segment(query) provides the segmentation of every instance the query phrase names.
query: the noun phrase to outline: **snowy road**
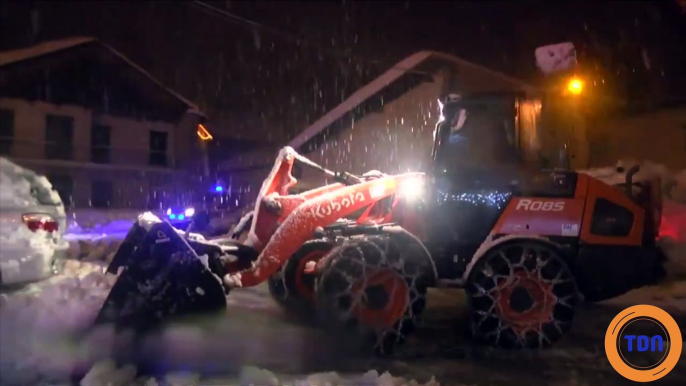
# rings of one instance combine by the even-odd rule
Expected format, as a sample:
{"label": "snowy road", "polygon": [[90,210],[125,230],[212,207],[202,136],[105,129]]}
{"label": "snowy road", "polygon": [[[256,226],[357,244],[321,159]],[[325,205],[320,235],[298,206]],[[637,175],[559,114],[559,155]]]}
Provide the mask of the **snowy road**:
{"label": "snowy road", "polygon": [[[271,300],[265,287],[236,290],[230,294],[227,315],[218,321],[199,317],[184,326],[171,327],[159,336],[151,337],[137,353],[159,362],[161,371],[177,381],[168,384],[193,385],[278,385],[273,378],[278,377],[284,385],[344,385],[414,385],[408,382],[377,374],[386,372],[429,385],[432,376],[442,385],[616,385],[631,384],[611,368],[604,354],[603,341],[605,331],[612,318],[624,308],[638,304],[656,305],[670,313],[682,327],[686,326],[686,207],[667,203],[666,210],[665,236],[674,239],[666,243],[670,256],[668,281],[658,286],[640,289],[606,303],[582,306],[571,333],[555,348],[538,352],[504,351],[475,346],[465,337],[466,311],[463,293],[458,290],[431,290],[423,326],[393,359],[366,358],[345,348],[345,343],[302,321],[290,318]],[[102,260],[110,259],[120,240],[109,232],[96,232],[99,236],[81,234],[71,237],[70,260],[63,275],[19,289],[6,289],[0,296],[0,385],[65,385],[76,367],[86,372],[94,363],[103,368],[115,347],[121,352],[128,346],[131,337],[125,332],[116,335],[107,328],[85,333],[111,286],[104,280]],[[128,386],[136,376],[134,368],[122,367],[116,372],[104,371],[84,384],[92,386]],[[676,368],[655,385],[686,385],[686,359],[682,359]],[[266,372],[243,366],[254,366],[272,371]],[[364,373],[373,368],[379,373]],[[146,384],[144,379],[138,379],[138,384]]]}
{"label": "snowy road", "polygon": [[[372,369],[426,382],[433,376],[443,385],[563,385],[630,384],[610,369],[602,345],[605,329],[616,313],[627,306],[644,303],[660,306],[672,314],[681,326],[686,326],[686,282],[678,281],[667,285],[639,290],[605,304],[585,306],[580,312],[574,331],[556,348],[539,352],[510,352],[473,347],[458,326],[465,326],[465,311],[462,293],[457,290],[436,290],[431,292],[425,325],[393,360],[362,358],[340,348],[342,343],[301,321],[290,320],[269,297],[265,287],[233,291],[230,296],[228,314],[220,323],[201,319],[194,320],[191,327],[171,327],[162,336],[151,338],[143,352],[150,350],[169,372],[181,369],[194,374],[202,374],[204,385],[247,384],[246,378],[260,384],[270,384],[263,374],[249,371],[239,375],[242,366],[247,365],[270,369],[283,381],[306,378],[305,374],[334,371],[353,380],[367,370]],[[78,343],[68,337],[68,333],[80,330],[98,308],[106,291],[107,283],[97,284],[101,277],[96,265],[70,263],[66,275],[26,288],[3,294],[0,316],[0,358],[2,362],[0,385],[38,384],[40,380],[63,384],[76,364],[87,366],[109,356],[111,346],[126,346],[126,333],[115,337],[110,330],[101,330],[80,338]],[[686,384],[686,362],[682,360],[671,375],[655,383],[659,385]],[[374,378],[369,384],[394,385]],[[331,374],[317,376],[331,379]],[[102,386],[97,379],[92,385]],[[132,374],[119,375],[131,379]],[[193,381],[187,377],[183,384]]]}

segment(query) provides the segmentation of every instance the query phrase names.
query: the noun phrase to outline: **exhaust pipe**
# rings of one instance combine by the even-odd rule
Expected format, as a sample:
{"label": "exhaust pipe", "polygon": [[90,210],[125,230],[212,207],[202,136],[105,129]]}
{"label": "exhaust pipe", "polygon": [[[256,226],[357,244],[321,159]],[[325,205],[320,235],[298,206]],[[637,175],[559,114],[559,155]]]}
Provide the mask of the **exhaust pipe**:
{"label": "exhaust pipe", "polygon": [[626,173],[625,182],[625,191],[627,196],[629,197],[633,197],[633,176],[640,171],[640,165],[636,165],[629,169],[630,170]]}

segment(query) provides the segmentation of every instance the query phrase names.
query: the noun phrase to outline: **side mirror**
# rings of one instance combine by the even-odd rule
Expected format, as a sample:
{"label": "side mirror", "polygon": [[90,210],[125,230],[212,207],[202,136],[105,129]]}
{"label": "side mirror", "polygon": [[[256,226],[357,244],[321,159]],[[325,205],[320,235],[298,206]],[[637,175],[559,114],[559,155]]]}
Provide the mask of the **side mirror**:
{"label": "side mirror", "polygon": [[535,51],[535,55],[537,66],[545,75],[548,75],[564,71],[573,70],[577,65],[576,51],[573,43],[569,42],[562,43],[538,47]]}

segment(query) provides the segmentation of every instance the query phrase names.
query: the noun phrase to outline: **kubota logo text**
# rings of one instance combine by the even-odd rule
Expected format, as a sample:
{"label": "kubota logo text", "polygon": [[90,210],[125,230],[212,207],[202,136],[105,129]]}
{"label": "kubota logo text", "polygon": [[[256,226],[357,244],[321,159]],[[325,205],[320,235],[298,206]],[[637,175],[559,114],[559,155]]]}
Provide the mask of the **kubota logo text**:
{"label": "kubota logo text", "polygon": [[676,365],[680,357],[683,342],[680,330],[674,319],[667,313],[660,308],[649,305],[637,305],[626,309],[618,314],[609,325],[605,337],[605,350],[610,363],[618,373],[628,379],[638,382],[649,382],[657,380],[668,374]]}
{"label": "kubota logo text", "polygon": [[518,203],[515,210],[538,211],[546,211],[559,212],[564,210],[565,206],[565,202],[559,201],[556,202],[552,201],[539,201],[527,199],[521,199]]}

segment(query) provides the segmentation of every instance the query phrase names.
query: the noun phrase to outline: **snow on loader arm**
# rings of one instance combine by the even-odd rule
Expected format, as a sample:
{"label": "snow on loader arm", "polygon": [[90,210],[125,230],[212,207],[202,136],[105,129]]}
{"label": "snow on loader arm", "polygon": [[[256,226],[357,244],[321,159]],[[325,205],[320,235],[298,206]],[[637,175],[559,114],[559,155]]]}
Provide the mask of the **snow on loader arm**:
{"label": "snow on loader arm", "polygon": [[[219,312],[226,308],[226,296],[232,288],[256,286],[268,280],[283,264],[307,242],[313,239],[316,231],[395,193],[398,184],[404,179],[416,177],[416,172],[398,176],[376,176],[372,179],[362,178],[345,173],[333,173],[297,154],[293,149],[286,147],[280,152],[272,170],[263,183],[253,212],[246,216],[250,225],[247,241],[243,244],[228,239],[221,242],[206,240],[201,236],[176,230],[169,224],[148,213],[141,215],[126,237],[108,269],[109,274],[120,272],[117,280],[96,319],[96,324],[109,323],[138,330],[152,328],[172,317],[203,312]],[[289,195],[287,190],[297,182],[291,173],[295,160],[330,175],[338,182],[299,194]]]}

